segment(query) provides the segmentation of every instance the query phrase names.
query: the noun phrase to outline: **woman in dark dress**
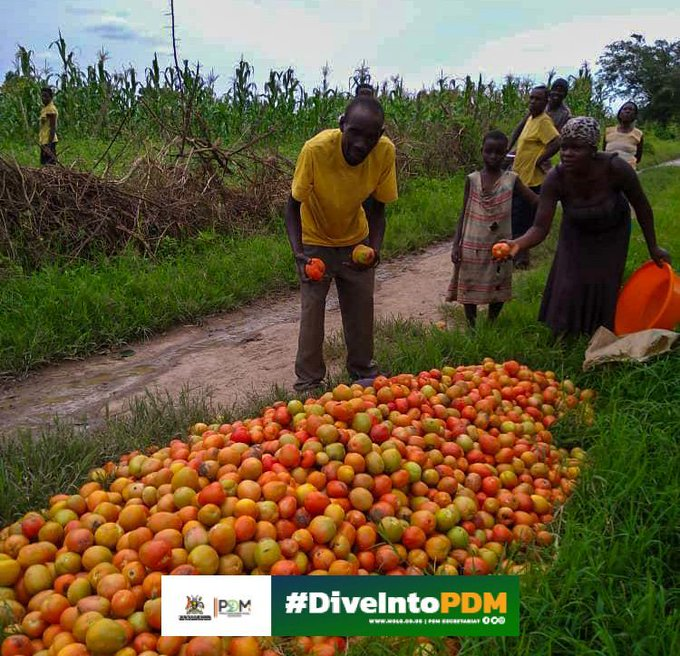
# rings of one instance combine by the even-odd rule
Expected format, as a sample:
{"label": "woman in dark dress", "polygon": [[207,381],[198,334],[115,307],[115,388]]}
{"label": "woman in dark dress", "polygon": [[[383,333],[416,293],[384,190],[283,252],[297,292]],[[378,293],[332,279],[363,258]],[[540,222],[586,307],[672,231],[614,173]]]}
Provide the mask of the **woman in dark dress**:
{"label": "woman in dark dress", "polygon": [[598,122],[588,116],[568,120],[561,133],[561,163],[548,174],[542,188],[534,224],[522,237],[508,242],[513,257],[521,250],[530,248],[542,242],[548,236],[558,200],[562,204],[563,216],[557,249],[544,292],[539,317],[557,335],[593,334],[600,325],[613,329],[616,304],[625,266],[630,235],[630,204],[634,209],[652,259],[660,267],[663,261],[670,262],[670,255],[657,245],[652,210],[634,170],[618,156],[597,152],[600,135]]}

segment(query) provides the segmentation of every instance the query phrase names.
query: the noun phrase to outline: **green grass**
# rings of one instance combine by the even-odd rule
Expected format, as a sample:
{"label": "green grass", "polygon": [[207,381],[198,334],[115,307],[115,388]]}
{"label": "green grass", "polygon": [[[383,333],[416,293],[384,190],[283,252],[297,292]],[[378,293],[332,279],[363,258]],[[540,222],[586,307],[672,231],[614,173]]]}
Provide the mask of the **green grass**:
{"label": "green grass", "polygon": [[[654,210],[656,231],[658,243],[669,251],[674,260],[674,268],[677,270],[680,259],[680,233],[678,229],[677,218],[680,214],[680,167],[663,167],[641,173],[640,180]],[[626,275],[649,258],[643,236],[638,224],[633,220],[633,230],[629,255],[626,270]]]}
{"label": "green grass", "polygon": [[[230,238],[210,234],[180,245],[174,244],[157,262],[132,254],[66,268],[50,267],[28,276],[14,275],[6,277],[0,289],[0,373],[16,375],[56,359],[81,357],[102,349],[149,336],[178,323],[194,322],[211,313],[230,309],[262,295],[295,286],[296,277],[289,245],[280,221],[272,234]],[[387,258],[420,247],[451,234],[462,196],[462,178],[457,176],[447,180],[411,180],[399,202],[388,210],[388,228],[383,256]]]}
{"label": "green grass", "polygon": [[[537,369],[550,369],[598,392],[594,425],[585,428],[567,420],[554,426],[555,441],[564,446],[581,445],[588,449],[590,466],[585,470],[580,484],[561,516],[557,556],[548,570],[522,576],[520,638],[462,639],[461,655],[528,656],[565,654],[623,656],[680,654],[680,570],[677,564],[680,551],[680,451],[676,440],[680,420],[680,358],[677,352],[643,364],[608,365],[584,374],[581,369],[586,339],[567,344],[552,344],[548,330],[536,321],[537,305],[549,262],[548,247],[535,270],[515,276],[515,296],[494,327],[481,320],[476,332],[439,329],[409,321],[382,322],[377,329],[377,356],[382,365],[395,372],[418,371],[448,364],[470,364],[490,355],[498,360],[515,358]],[[255,397],[245,406],[229,409],[215,408],[207,395],[183,396],[178,401],[150,396],[135,403],[128,415],[112,420],[101,430],[83,433],[65,424],[49,429],[37,438],[26,433],[0,441],[0,524],[29,509],[43,507],[52,493],[75,490],[91,467],[135,448],[166,443],[194,421],[254,415],[275,398],[291,398],[286,389],[273,389],[267,396]],[[656,211],[660,241],[676,254],[680,248],[680,232],[676,227],[680,198],[680,170],[658,169],[642,175]],[[377,656],[413,653],[413,641],[404,640],[395,645],[374,640],[351,647],[349,656]],[[635,229],[627,270],[647,259],[639,231]],[[444,653],[438,640],[437,653]]]}
{"label": "green grass", "polygon": [[671,160],[680,158],[680,139],[661,139],[653,134],[645,133],[643,156],[640,165],[641,168],[652,166]]}
{"label": "green grass", "polygon": [[[110,140],[92,137],[80,137],[74,138],[60,136],[60,140],[57,147],[59,161],[61,165],[79,170],[92,171],[100,175],[107,171],[115,177],[125,175],[134,159],[143,153],[147,144],[152,152],[155,147],[150,141],[141,141],[132,135],[118,139],[109,150]],[[39,151],[37,145],[27,143],[23,141],[5,141],[0,143],[0,155],[7,158],[13,158],[22,166],[39,167]]]}
{"label": "green grass", "polygon": [[[93,171],[99,175],[107,174],[115,178],[123,177],[128,173],[131,165],[137,158],[147,153],[152,157],[159,152],[158,138],[146,137],[133,130],[123,130],[112,144],[112,139],[107,138],[59,133],[58,160],[62,166],[83,171]],[[23,140],[0,140],[0,155],[8,159],[14,159],[23,166],[39,167],[39,152],[37,144]],[[294,161],[306,139],[288,135],[285,139],[272,137],[261,142],[264,147],[276,148],[282,155]]]}
{"label": "green grass", "polygon": [[[612,366],[584,375],[580,371],[584,343],[572,348],[546,345],[546,332],[534,324],[522,325],[524,314],[511,306],[496,329],[483,324],[474,335],[463,332],[444,332],[409,322],[384,323],[379,330],[379,357],[397,371],[416,371],[445,363],[473,363],[490,354],[499,359],[516,357],[536,368],[549,368],[599,391],[595,424],[577,433],[569,422],[556,426],[555,435],[562,444],[587,446],[591,465],[562,516],[560,541],[556,560],[547,572],[523,577],[520,639],[464,639],[462,654],[612,654],[677,654],[680,617],[677,607],[680,578],[673,558],[677,555],[680,508],[677,503],[680,465],[675,433],[680,421],[680,407],[668,394],[680,384],[678,355],[662,357],[647,365]],[[30,508],[42,507],[52,492],[76,490],[89,468],[132,449],[165,443],[195,421],[234,416],[252,416],[275,396],[253,400],[249,407],[231,413],[213,408],[208,397],[199,395],[174,401],[150,396],[136,403],[127,417],[110,422],[104,429],[83,435],[65,424],[46,432],[37,441],[26,434],[0,445],[0,515],[5,521]],[[361,643],[348,652],[353,656],[377,656],[387,652],[384,643]],[[404,640],[396,653],[411,654],[413,642]],[[57,450],[49,448],[57,439],[61,447]],[[281,390],[275,397],[289,396]]]}
{"label": "green grass", "polygon": [[91,265],[86,264],[64,270],[49,268],[29,276],[12,278],[3,285],[0,297],[4,325],[0,332],[0,371],[19,374],[51,360],[87,355],[105,346],[114,346],[129,340],[143,338],[178,323],[195,321],[200,317],[221,309],[228,309],[269,291],[274,291],[294,281],[289,250],[280,236],[257,236],[243,239],[216,238],[208,244],[195,242],[182,246],[177,255],[154,262],[137,255],[122,256]]}
{"label": "green grass", "polygon": [[[110,144],[110,140],[95,137],[63,135],[58,146],[60,163],[65,166],[88,171],[99,161],[95,172],[102,174],[108,163],[110,174],[124,176],[133,160],[148,149],[151,154],[157,149],[157,145],[150,139],[140,140],[137,132],[132,133],[124,130],[104,156]],[[667,161],[680,158],[680,140],[676,138],[660,138],[651,130],[647,130],[644,125],[645,145],[641,167],[651,166]],[[0,140],[0,155],[15,159],[19,163],[26,166],[39,166],[39,155],[37,145],[21,140]],[[277,139],[276,148],[286,157],[294,161],[305,140],[304,137],[289,135],[282,141]]]}

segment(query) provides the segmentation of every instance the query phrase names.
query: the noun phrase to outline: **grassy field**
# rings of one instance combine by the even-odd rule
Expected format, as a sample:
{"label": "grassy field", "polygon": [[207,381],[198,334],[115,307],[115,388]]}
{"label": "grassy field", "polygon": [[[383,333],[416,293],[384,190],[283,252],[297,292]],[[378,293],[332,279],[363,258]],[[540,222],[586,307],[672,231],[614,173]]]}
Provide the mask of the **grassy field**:
{"label": "grassy field", "polygon": [[[514,358],[536,369],[549,369],[599,393],[594,424],[586,428],[567,421],[556,425],[555,436],[561,445],[587,447],[591,463],[559,521],[559,544],[550,569],[522,576],[521,638],[462,640],[461,654],[537,656],[561,654],[598,655],[670,655],[680,653],[680,570],[677,564],[680,530],[680,454],[676,437],[680,419],[677,390],[680,385],[680,361],[677,353],[658,358],[645,365],[610,365],[585,374],[581,369],[586,340],[570,344],[552,344],[548,331],[535,320],[549,261],[549,246],[535,269],[516,277],[515,296],[494,327],[481,320],[475,332],[439,329],[403,321],[380,324],[377,335],[377,354],[381,365],[394,372],[422,370],[437,366],[475,363],[490,355],[498,360]],[[51,492],[75,490],[89,468],[137,447],[164,444],[196,420],[251,416],[274,399],[288,395],[283,389],[236,409],[215,408],[208,394],[176,399],[150,397],[136,402],[128,416],[110,422],[104,429],[84,434],[65,424],[52,428],[37,438],[24,434],[0,441],[0,525],[28,509],[43,506]],[[680,233],[675,225],[680,208],[680,169],[658,169],[641,174],[656,213],[659,242],[674,253],[680,252]],[[351,647],[349,655],[412,654],[413,642],[372,641]],[[639,228],[634,228],[627,272],[647,259]]]}
{"label": "grassy field", "polygon": [[[94,138],[80,137],[73,139],[62,137],[58,145],[58,156],[60,164],[66,167],[73,167],[79,170],[93,170],[101,174],[104,170],[105,162],[94,168],[109,145],[109,141],[102,138]],[[14,158],[20,165],[36,167],[39,165],[39,152],[37,146],[21,141],[12,140],[0,143],[0,153],[9,158]],[[144,142],[137,142],[133,147],[125,141],[113,145],[109,153],[110,160],[119,163],[111,169],[111,174],[124,173],[133,159],[143,151]]]}
{"label": "grassy field", "polygon": [[656,165],[663,162],[680,158],[680,141],[677,139],[660,139],[653,134],[645,136],[645,147],[640,167],[643,168]]}

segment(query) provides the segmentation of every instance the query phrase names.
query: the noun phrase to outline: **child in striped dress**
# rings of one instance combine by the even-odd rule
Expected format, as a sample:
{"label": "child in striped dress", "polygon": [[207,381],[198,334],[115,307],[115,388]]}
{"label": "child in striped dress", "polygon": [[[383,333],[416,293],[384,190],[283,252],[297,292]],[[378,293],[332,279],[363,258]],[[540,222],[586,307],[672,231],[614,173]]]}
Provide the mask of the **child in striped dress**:
{"label": "child in striped dress", "polygon": [[471,327],[475,326],[478,305],[489,305],[489,320],[494,321],[501,311],[504,303],[511,299],[512,262],[494,260],[491,250],[494,243],[512,237],[511,221],[513,193],[519,193],[531,204],[537,204],[538,196],[520,181],[516,173],[502,170],[502,165],[507,152],[508,140],[504,133],[494,130],[484,136],[481,153],[484,164],[482,170],[470,174],[466,180],[463,207],[454,238],[451,258],[454,265],[454,273],[448,288],[445,300],[463,304],[467,321]]}

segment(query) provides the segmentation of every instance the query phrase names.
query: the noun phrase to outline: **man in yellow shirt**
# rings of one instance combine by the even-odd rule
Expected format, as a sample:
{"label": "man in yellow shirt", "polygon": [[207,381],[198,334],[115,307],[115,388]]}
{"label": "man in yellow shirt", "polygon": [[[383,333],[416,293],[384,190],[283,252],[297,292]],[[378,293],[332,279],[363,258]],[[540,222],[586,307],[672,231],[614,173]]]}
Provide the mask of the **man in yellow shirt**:
{"label": "man in yellow shirt", "polygon": [[39,128],[40,164],[45,165],[57,164],[56,145],[58,140],[56,132],[56,127],[58,111],[53,102],[53,94],[52,89],[48,87],[44,87],[41,91],[41,98],[43,106],[40,113]]}
{"label": "man in yellow shirt", "polygon": [[[550,167],[550,158],[558,152],[560,144],[559,134],[552,120],[545,110],[548,102],[548,89],[543,85],[532,88],[529,98],[529,115],[518,137],[516,153],[512,167],[522,182],[536,194],[540,194],[541,185]],[[512,223],[513,240],[520,237],[532,226],[536,209],[522,198],[516,196],[513,200]],[[515,261],[517,268],[526,268],[529,264],[529,258],[524,250]]]}
{"label": "man in yellow shirt", "polygon": [[[295,389],[303,393],[319,387],[327,372],[322,352],[326,298],[333,278],[336,283],[347,350],[347,370],[353,380],[375,377],[379,372],[373,360],[373,320],[374,268],[378,262],[385,229],[385,204],[398,199],[394,145],[383,133],[384,114],[380,103],[373,97],[356,97],[348,105],[336,129],[324,130],[305,143],[299,155],[285,216],[287,233],[295,259],[301,283],[301,314],[298,349],[295,366],[296,378]],[[375,261],[369,266],[355,265],[351,259],[352,248],[361,243],[367,244],[376,251]],[[305,274],[304,267],[312,257],[325,261],[326,273],[321,281],[312,281]],[[370,196],[373,200],[367,216],[361,203]]]}

